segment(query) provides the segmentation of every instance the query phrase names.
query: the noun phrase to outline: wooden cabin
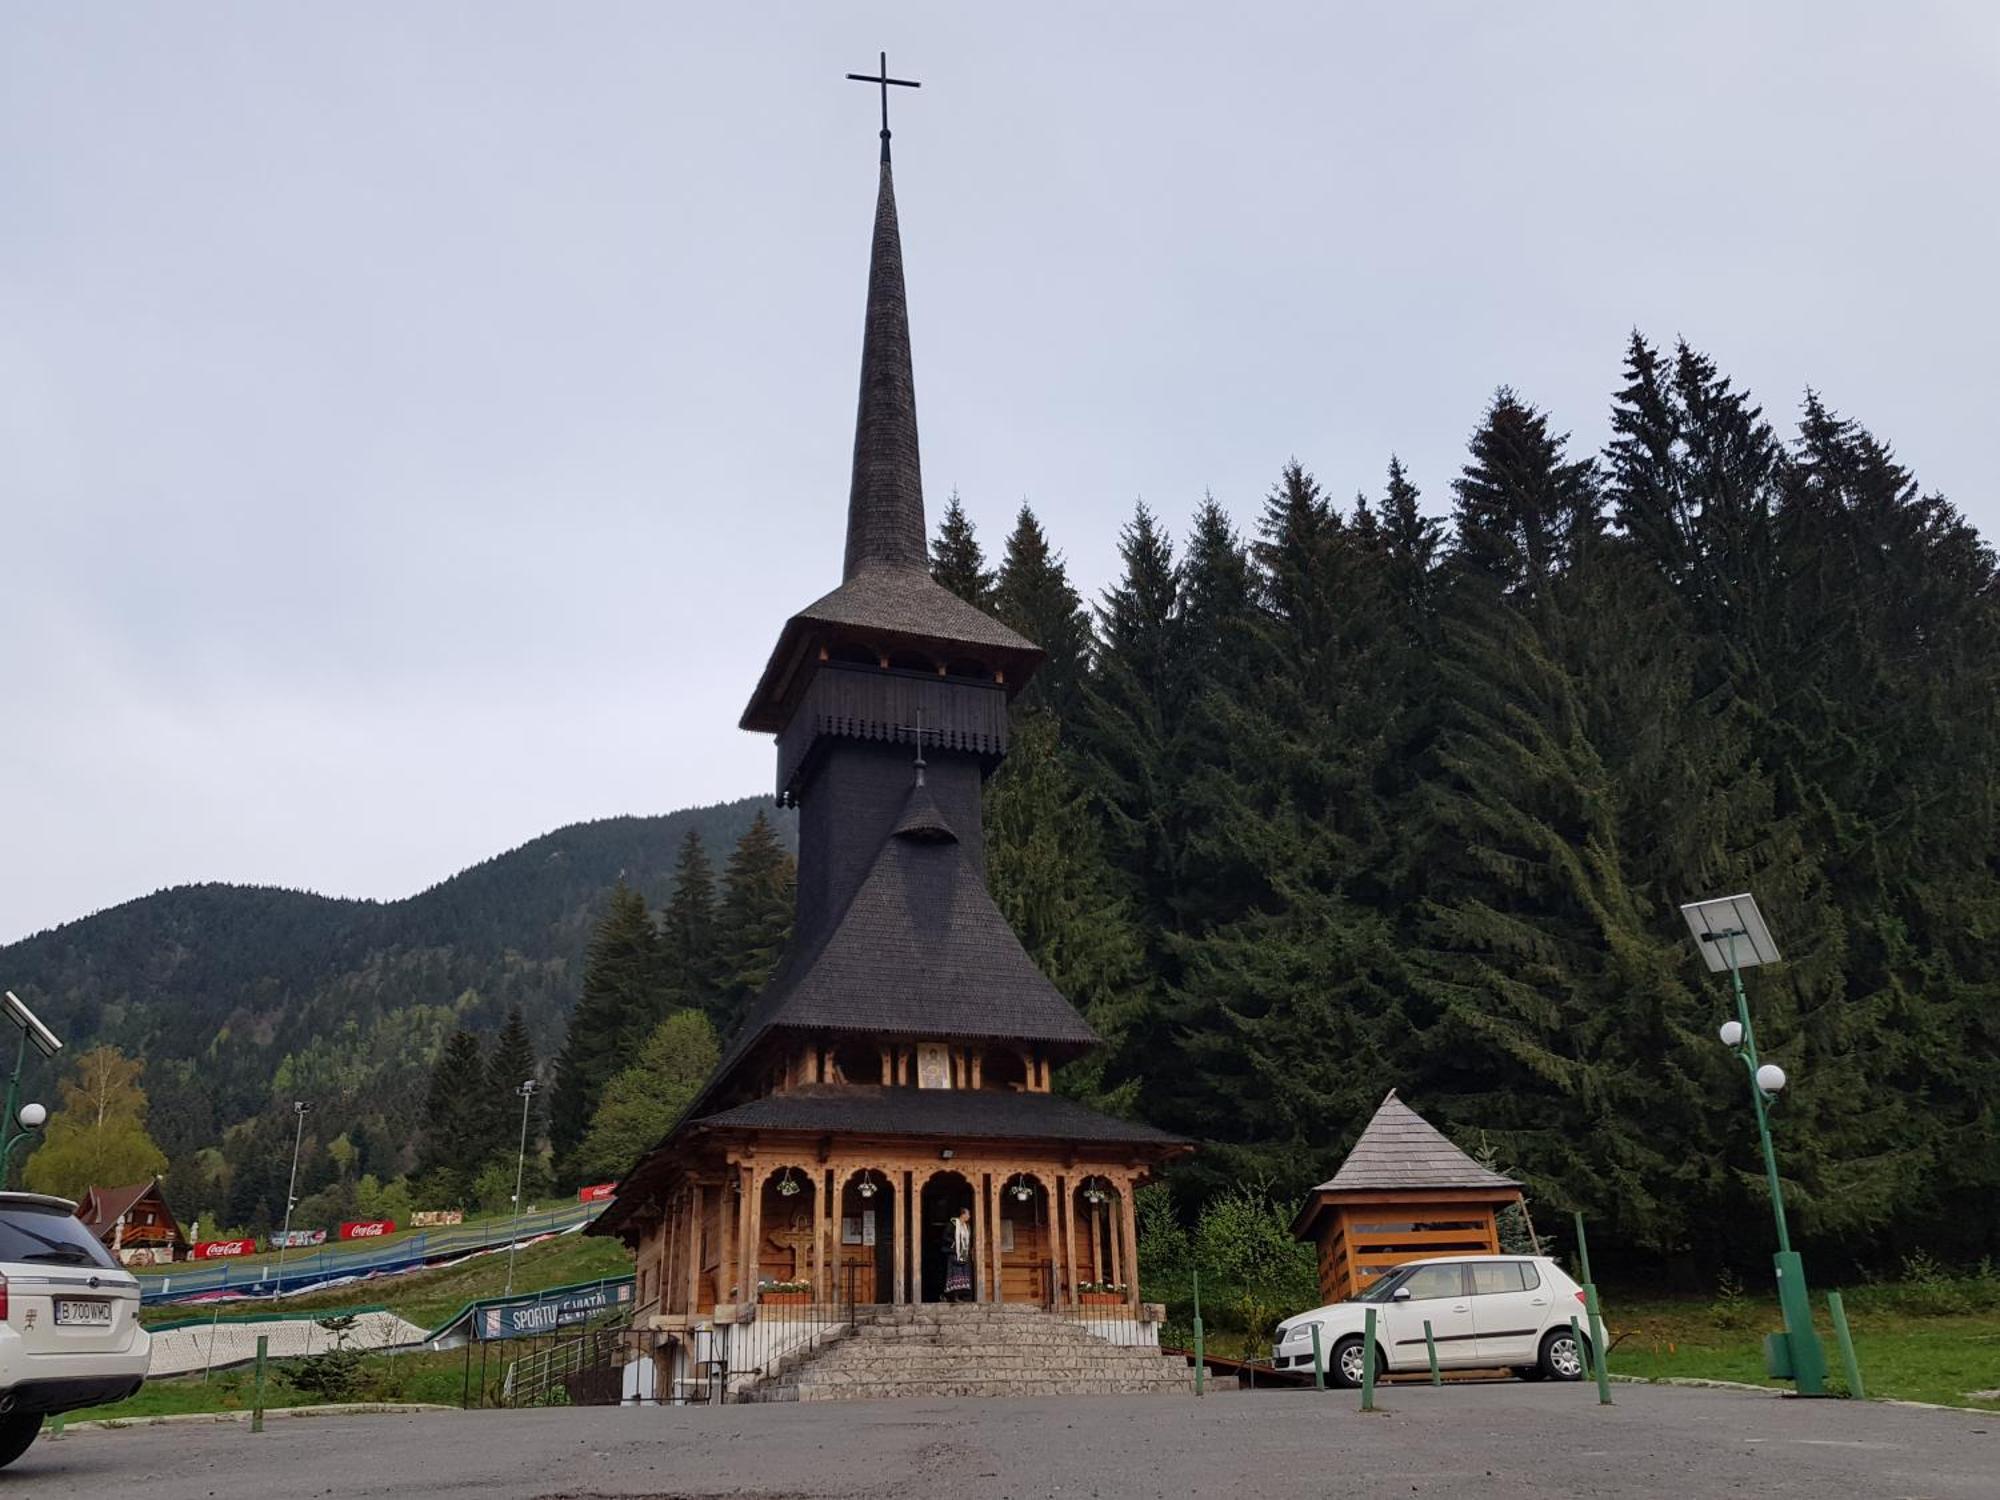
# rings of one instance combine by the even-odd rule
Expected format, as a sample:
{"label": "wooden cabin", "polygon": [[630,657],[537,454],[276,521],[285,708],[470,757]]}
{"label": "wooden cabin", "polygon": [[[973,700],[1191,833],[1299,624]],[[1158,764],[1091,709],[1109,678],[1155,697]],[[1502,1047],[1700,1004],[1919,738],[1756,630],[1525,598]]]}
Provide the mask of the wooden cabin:
{"label": "wooden cabin", "polygon": [[110,1188],[88,1187],[74,1212],[120,1264],[132,1265],[168,1263],[186,1258],[190,1243],[165,1199],[156,1178],[140,1183]]}
{"label": "wooden cabin", "polygon": [[1326,1303],[1351,1299],[1396,1266],[1411,1260],[1454,1254],[1500,1253],[1497,1214],[1523,1199],[1520,1184],[1480,1165],[1402,1102],[1391,1089],[1334,1177],[1314,1188],[1293,1224],[1294,1236],[1317,1243],[1320,1289]]}

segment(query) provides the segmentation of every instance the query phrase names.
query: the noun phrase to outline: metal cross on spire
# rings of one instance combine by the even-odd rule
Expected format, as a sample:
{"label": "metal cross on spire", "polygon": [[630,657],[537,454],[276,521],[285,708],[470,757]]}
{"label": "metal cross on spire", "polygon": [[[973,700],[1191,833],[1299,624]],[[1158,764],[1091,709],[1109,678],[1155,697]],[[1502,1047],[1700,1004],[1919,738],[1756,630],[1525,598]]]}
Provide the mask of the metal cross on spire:
{"label": "metal cross on spire", "polygon": [[914,762],[915,784],[920,787],[925,785],[925,771],[928,765],[923,756],[924,736],[929,735],[937,737],[941,745],[944,734],[944,730],[926,727],[923,723],[923,710],[919,705],[914,712],[916,724],[897,726],[899,732],[910,735],[915,742],[916,750]]}
{"label": "metal cross on spire", "polygon": [[881,92],[881,160],[886,164],[890,159],[890,142],[891,134],[888,122],[887,88],[891,86],[922,87],[919,81],[897,79],[888,76],[886,64],[886,51],[879,54],[878,75],[847,74],[846,79],[878,84]]}

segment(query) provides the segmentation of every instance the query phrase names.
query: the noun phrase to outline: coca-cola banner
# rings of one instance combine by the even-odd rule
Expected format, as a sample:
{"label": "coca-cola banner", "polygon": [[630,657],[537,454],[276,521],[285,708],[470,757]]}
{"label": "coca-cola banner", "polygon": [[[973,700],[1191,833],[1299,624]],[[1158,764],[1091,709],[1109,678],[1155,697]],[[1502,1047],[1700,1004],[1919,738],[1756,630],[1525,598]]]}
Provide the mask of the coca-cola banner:
{"label": "coca-cola banner", "polygon": [[192,1256],[196,1259],[227,1258],[250,1256],[256,1253],[256,1242],[251,1238],[197,1242],[193,1247]]}
{"label": "coca-cola banner", "polygon": [[290,1249],[323,1245],[328,1237],[325,1229],[294,1229],[287,1231],[272,1231],[266,1239],[270,1249],[286,1248]]}
{"label": "coca-cola banner", "polygon": [[357,1240],[378,1238],[395,1233],[396,1226],[393,1220],[344,1221],[339,1228],[339,1239],[344,1240]]}
{"label": "coca-cola banner", "polygon": [[578,1202],[589,1203],[609,1200],[613,1194],[615,1183],[605,1183],[581,1187],[578,1192]]}

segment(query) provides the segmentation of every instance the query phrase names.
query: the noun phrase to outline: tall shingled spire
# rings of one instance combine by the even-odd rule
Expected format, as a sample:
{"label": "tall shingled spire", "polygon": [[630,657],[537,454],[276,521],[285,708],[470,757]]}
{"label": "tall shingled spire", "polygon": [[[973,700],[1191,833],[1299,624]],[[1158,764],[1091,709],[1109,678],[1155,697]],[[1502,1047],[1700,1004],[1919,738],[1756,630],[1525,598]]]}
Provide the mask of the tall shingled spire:
{"label": "tall shingled spire", "polygon": [[925,569],[927,556],[912,365],[898,223],[890,162],[881,163],[867,299],[843,579],[852,579],[865,568]]}

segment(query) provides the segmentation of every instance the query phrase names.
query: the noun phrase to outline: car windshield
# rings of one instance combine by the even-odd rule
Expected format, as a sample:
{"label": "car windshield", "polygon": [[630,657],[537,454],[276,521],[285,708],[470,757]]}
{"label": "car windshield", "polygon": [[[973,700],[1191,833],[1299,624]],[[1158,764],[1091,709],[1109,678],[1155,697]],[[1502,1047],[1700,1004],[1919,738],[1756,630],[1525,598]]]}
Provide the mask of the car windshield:
{"label": "car windshield", "polygon": [[1353,1300],[1362,1303],[1386,1303],[1391,1300],[1396,1289],[1406,1283],[1413,1273],[1414,1268],[1406,1268],[1385,1276]]}
{"label": "car windshield", "polygon": [[0,1203],[0,1263],[64,1264],[116,1269],[116,1263],[79,1220],[69,1213],[53,1206],[15,1203]]}

